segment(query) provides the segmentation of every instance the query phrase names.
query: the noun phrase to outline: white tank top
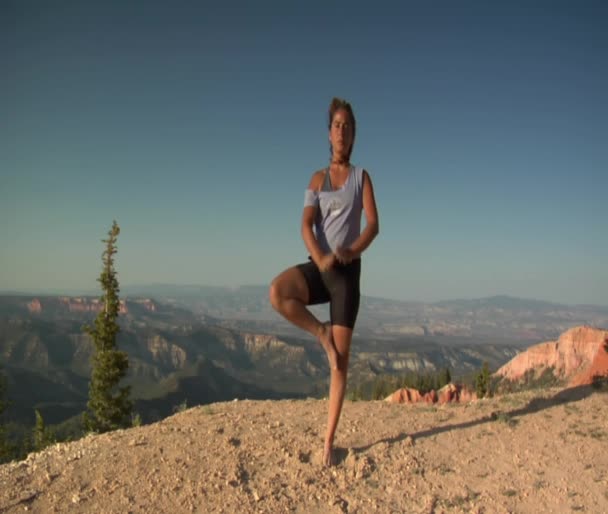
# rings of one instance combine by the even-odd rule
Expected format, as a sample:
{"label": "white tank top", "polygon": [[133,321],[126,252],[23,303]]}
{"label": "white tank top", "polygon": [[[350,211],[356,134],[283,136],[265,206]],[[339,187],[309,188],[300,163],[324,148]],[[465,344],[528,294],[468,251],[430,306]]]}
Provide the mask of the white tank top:
{"label": "white tank top", "polygon": [[329,178],[329,171],[326,171],[326,176],[321,191],[306,190],[304,206],[312,206],[317,208],[314,223],[314,230],[317,241],[323,253],[335,252],[338,247],[346,248],[353,244],[360,234],[362,209],[363,169],[351,165],[347,179],[343,186],[336,190],[332,190]]}

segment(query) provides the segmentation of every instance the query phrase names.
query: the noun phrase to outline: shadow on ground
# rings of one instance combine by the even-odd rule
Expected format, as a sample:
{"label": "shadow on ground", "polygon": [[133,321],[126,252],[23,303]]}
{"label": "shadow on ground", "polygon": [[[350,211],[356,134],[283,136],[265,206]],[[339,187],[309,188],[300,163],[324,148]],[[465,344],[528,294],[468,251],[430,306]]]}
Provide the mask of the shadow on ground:
{"label": "shadow on ground", "polygon": [[[579,401],[591,395],[594,391],[593,387],[585,385],[565,389],[550,397],[546,398],[534,398],[525,406],[514,410],[493,412],[480,418],[463,423],[443,425],[414,433],[402,433],[397,436],[388,438],[384,438],[365,446],[353,448],[356,453],[367,451],[374,446],[383,443],[387,443],[390,445],[400,442],[410,437],[416,440],[455,430],[465,429],[500,419],[516,422],[515,418],[534,413],[553,407],[573,402]],[[338,452],[336,457],[341,457],[340,461],[344,459],[346,450],[343,452]]]}

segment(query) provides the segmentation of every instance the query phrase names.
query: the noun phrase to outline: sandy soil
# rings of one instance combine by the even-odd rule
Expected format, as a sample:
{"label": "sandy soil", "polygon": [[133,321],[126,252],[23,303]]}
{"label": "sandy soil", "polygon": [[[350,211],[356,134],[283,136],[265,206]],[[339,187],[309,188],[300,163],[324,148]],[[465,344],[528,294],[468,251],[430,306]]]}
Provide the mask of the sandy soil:
{"label": "sandy soil", "polygon": [[0,512],[154,513],[158,512],[279,513],[404,513],[474,512],[479,513],[608,512],[608,394],[583,387],[563,391],[555,390],[511,395],[464,405],[397,405],[384,402],[346,402],[337,436],[337,466],[330,469],[320,466],[327,402],[319,400],[293,401],[238,401],[194,408],[148,426],[85,438],[76,442],[56,445],[21,462],[0,465]]}

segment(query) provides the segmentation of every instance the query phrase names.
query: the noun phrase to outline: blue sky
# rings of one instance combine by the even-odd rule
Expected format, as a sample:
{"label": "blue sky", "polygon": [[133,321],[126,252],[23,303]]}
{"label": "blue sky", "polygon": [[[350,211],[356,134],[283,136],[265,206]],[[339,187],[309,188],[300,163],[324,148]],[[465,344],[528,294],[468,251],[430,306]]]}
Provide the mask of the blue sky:
{"label": "blue sky", "polygon": [[600,2],[366,2],[361,4],[330,2],[36,2],[4,1],[0,3],[0,236],[0,290],[57,291],[96,290],[104,238],[114,218],[122,227],[116,264],[122,286],[153,283],[229,285],[268,283],[282,269],[307,259],[299,228],[303,197],[311,173],[328,163],[326,110],[333,95],[352,101],[358,123],[353,162],[367,168],[373,180],[380,217],[380,235],[364,256],[362,287],[365,295],[424,301],[505,294],[568,303],[608,304],[608,143],[608,7]]}

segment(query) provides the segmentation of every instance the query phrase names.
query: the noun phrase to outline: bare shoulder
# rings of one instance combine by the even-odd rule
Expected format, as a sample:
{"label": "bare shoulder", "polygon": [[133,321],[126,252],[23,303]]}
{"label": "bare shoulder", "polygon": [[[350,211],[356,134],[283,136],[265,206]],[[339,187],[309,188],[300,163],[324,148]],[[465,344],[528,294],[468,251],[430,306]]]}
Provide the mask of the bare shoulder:
{"label": "bare shoulder", "polygon": [[320,169],[322,170],[315,171],[312,175],[308,188],[314,191],[318,191],[321,189],[323,182],[325,178],[326,169]]}

